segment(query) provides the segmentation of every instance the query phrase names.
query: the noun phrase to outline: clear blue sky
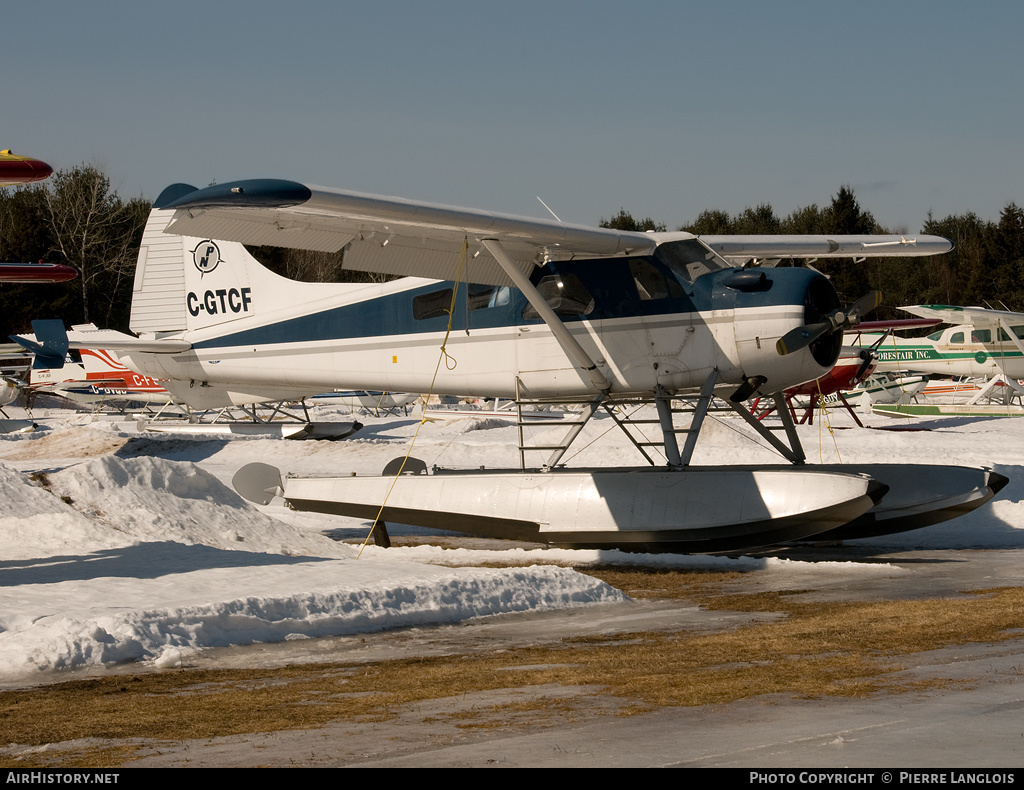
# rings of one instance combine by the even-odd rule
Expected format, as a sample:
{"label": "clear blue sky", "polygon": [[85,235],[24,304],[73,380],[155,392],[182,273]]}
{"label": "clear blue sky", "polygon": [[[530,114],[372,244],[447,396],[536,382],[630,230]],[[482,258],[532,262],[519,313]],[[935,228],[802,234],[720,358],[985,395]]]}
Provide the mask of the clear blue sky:
{"label": "clear blue sky", "polygon": [[709,207],[734,212],[768,201],[780,216],[812,203],[826,205],[841,184],[852,185],[862,206],[887,226],[918,232],[930,209],[938,217],[970,211],[993,221],[1008,202],[1024,203],[1024,45],[1024,2],[811,2],[500,2],[322,2],[61,2],[6,0],[0,8],[3,75],[0,146],[41,158],[59,169],[87,162],[105,169],[120,195],[154,198],[165,185],[269,177],[534,216],[546,216],[537,194],[565,221],[592,224],[624,208],[676,227]]}

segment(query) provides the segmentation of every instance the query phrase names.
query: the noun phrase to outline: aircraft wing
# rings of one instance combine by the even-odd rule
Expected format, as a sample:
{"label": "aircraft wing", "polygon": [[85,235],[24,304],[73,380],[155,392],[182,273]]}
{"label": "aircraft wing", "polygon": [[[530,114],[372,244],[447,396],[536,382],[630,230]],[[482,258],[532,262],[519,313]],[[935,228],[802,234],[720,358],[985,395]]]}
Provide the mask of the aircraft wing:
{"label": "aircraft wing", "polygon": [[945,253],[952,249],[952,243],[941,237],[921,235],[772,235],[706,235],[698,237],[723,257],[733,260],[803,258],[849,258],[919,256]]}
{"label": "aircraft wing", "polygon": [[980,307],[963,307],[940,305],[917,305],[898,308],[912,314],[927,318],[937,319],[944,323],[969,325],[981,328],[994,328],[999,326],[1001,321],[1008,325],[1011,321],[1017,324],[1024,324],[1024,313],[996,310]]}
{"label": "aircraft wing", "polygon": [[938,319],[930,319],[920,318],[918,319],[901,319],[870,321],[861,321],[851,329],[846,331],[846,335],[881,332],[889,330],[903,330],[925,328],[939,325],[944,322]]}
{"label": "aircraft wing", "polygon": [[[179,184],[167,188],[153,206],[176,212],[165,232],[187,236],[322,251],[345,250],[344,267],[387,274],[500,285],[514,284],[481,241],[496,239],[524,273],[552,259],[589,258],[648,254],[661,242],[695,238],[690,233],[646,233],[566,224],[555,220],[530,218],[305,185],[291,181],[262,179],[233,182],[201,189]],[[796,258],[917,256],[944,253],[953,247],[948,240],[930,236],[705,236],[702,241],[723,256],[735,260]],[[468,244],[464,272],[458,272],[464,242]]]}
{"label": "aircraft wing", "polygon": [[[657,243],[651,234],[565,224],[554,220],[536,219],[324,188],[277,180],[248,180],[195,190],[183,184],[168,188],[154,206],[177,211],[166,232],[195,237],[323,251],[345,250],[345,268],[399,275],[500,285],[514,284],[479,240],[496,239],[524,273],[550,259],[601,257],[652,252]],[[463,274],[458,271],[464,242],[468,243]]]}

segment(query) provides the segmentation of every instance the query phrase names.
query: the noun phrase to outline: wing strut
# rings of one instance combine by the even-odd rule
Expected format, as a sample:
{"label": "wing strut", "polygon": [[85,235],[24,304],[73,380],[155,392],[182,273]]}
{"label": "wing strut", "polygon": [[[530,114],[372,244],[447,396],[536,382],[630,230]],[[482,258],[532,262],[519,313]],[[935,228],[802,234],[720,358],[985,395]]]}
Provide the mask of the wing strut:
{"label": "wing strut", "polygon": [[480,241],[492,255],[513,282],[524,294],[529,302],[548,326],[569,358],[587,374],[596,390],[605,391],[610,388],[610,383],[565,325],[503,248],[498,240],[485,238]]}

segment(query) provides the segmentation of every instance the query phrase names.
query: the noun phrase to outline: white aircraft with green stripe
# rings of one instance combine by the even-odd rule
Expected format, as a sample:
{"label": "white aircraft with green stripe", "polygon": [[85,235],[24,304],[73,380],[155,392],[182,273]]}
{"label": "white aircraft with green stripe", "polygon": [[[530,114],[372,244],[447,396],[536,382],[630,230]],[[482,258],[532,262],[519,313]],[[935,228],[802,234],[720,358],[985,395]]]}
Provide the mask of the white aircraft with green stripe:
{"label": "white aircraft with green stripe", "polygon": [[918,305],[899,308],[915,315],[952,324],[923,338],[887,338],[878,349],[878,371],[913,371],[953,376],[987,377],[1004,376],[1012,381],[1024,377],[1024,314],[978,307],[962,307],[939,305]]}

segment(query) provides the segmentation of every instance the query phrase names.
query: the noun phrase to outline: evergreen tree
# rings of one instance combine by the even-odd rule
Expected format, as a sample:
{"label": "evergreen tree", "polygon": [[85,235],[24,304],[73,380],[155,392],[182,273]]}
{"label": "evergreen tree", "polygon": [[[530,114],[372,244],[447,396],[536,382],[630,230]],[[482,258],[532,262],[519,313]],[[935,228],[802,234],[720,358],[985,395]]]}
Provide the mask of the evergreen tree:
{"label": "evergreen tree", "polygon": [[734,224],[729,214],[721,210],[704,210],[693,224],[681,226],[679,229],[697,235],[725,235],[733,233]]}
{"label": "evergreen tree", "polygon": [[733,223],[733,233],[747,235],[769,235],[781,233],[781,223],[770,204],[763,203],[754,208],[747,208],[736,217]]}
{"label": "evergreen tree", "polygon": [[619,214],[609,220],[602,218],[599,224],[600,227],[620,230],[640,232],[653,231],[666,231],[667,227],[661,223],[656,223],[649,217],[639,221],[635,220],[632,215],[623,208],[620,208]]}
{"label": "evergreen tree", "polygon": [[[868,234],[878,232],[878,227],[871,214],[862,211],[852,189],[844,184],[833,197],[832,202],[821,214],[821,232],[825,234]],[[872,275],[879,264],[873,260],[856,263],[844,260],[822,260],[819,267],[821,271],[830,277],[839,294],[842,303],[851,304],[872,289]],[[882,299],[888,299],[883,291]]]}
{"label": "evergreen tree", "polygon": [[797,209],[785,218],[780,224],[780,232],[785,234],[804,235],[824,234],[822,213],[816,203],[806,207]]}

